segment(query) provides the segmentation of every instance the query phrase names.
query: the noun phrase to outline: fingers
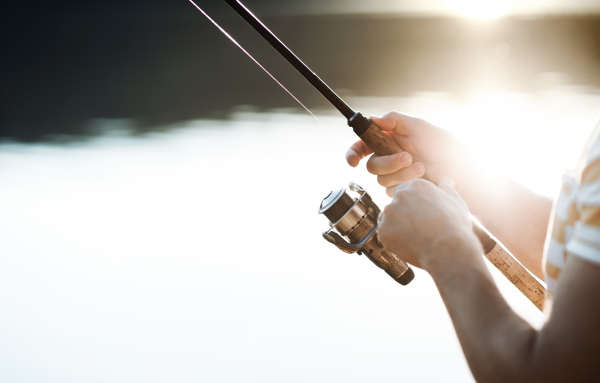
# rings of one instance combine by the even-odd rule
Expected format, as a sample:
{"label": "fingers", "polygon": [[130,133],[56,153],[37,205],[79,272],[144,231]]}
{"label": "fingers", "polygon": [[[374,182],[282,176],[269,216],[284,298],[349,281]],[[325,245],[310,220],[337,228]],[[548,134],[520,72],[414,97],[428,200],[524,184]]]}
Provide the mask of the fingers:
{"label": "fingers", "polygon": [[[372,156],[367,163],[367,170],[373,174],[378,175],[378,183],[387,188],[392,188],[401,183],[415,179],[423,176],[425,171],[423,164],[419,163],[411,164],[412,157],[408,152],[404,152],[386,156]],[[390,190],[385,191],[390,196],[393,196]]]}
{"label": "fingers", "polygon": [[346,161],[350,166],[355,167],[359,164],[360,160],[373,153],[373,150],[366,145],[361,139],[352,145],[348,150],[346,154]]}
{"label": "fingers", "polygon": [[402,183],[418,178],[422,177],[424,173],[424,166],[420,163],[415,163],[400,170],[394,173],[386,175],[380,175],[377,179],[379,184],[385,187],[393,187]]}
{"label": "fingers", "polygon": [[390,131],[394,130],[401,135],[408,135],[408,136],[416,134],[422,127],[425,122],[423,120],[394,111],[392,111],[382,117],[372,116],[369,118],[379,127],[385,131]]}
{"label": "fingers", "polygon": [[[381,117],[372,116],[370,119],[384,131],[393,131],[398,134],[408,136],[418,133],[423,127],[426,122],[422,120],[393,111]],[[359,164],[360,160],[373,153],[373,150],[366,145],[361,139],[352,145],[346,154],[346,158],[347,162],[350,166],[355,167]]]}
{"label": "fingers", "polygon": [[[393,111],[381,117],[373,116],[369,118],[384,131],[392,132],[399,135],[408,136],[416,134],[429,124],[423,120]],[[354,143],[346,153],[346,159],[349,165],[355,167],[358,165],[361,159],[373,153],[373,151],[361,140]]]}
{"label": "fingers", "polygon": [[372,174],[377,175],[384,175],[391,174],[411,164],[412,160],[412,156],[407,152],[403,152],[385,156],[374,156],[370,158],[366,165],[367,171]]}
{"label": "fingers", "polygon": [[[395,201],[396,193],[397,193],[406,189],[409,189],[414,186],[414,182],[407,182],[412,180],[410,180],[403,182],[393,186],[387,187],[386,188],[386,194],[390,197],[394,198]],[[427,183],[428,181],[421,180],[419,181]]]}

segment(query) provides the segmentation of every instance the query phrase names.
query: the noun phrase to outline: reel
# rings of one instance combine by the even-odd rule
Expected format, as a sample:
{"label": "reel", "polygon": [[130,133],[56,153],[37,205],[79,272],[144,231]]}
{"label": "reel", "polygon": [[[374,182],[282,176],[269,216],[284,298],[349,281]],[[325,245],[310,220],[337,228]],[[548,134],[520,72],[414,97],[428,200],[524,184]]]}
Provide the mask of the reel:
{"label": "reel", "polygon": [[342,251],[349,254],[355,253],[364,254],[374,263],[383,270],[401,285],[408,285],[414,278],[414,271],[394,254],[383,248],[377,237],[378,218],[381,211],[366,191],[358,184],[352,182],[348,185],[350,190],[358,194],[358,198],[352,198],[344,188],[330,192],[322,201],[319,212],[329,219],[330,228],[323,233],[323,237]]}

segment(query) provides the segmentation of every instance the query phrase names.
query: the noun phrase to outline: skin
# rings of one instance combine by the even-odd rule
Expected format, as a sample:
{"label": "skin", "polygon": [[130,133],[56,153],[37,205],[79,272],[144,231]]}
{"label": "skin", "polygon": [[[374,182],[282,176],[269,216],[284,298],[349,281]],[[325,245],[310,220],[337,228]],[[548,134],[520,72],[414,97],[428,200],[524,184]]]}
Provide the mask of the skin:
{"label": "skin", "polygon": [[[491,277],[483,260],[481,246],[472,231],[469,210],[476,215],[493,234],[506,244],[500,236],[515,235],[509,241],[512,247],[523,252],[520,257],[536,267],[541,276],[542,252],[550,210],[549,201],[508,180],[494,180],[472,165],[464,147],[448,133],[421,120],[393,112],[381,118],[374,118],[374,122],[392,136],[407,153],[371,158],[366,166],[390,192],[394,200],[383,210],[380,220],[379,238],[383,245],[406,261],[429,272],[438,288],[452,320],[465,355],[475,379],[481,382],[586,382],[597,381],[600,374],[599,356],[600,332],[596,329],[600,321],[600,266],[573,256],[569,256],[557,285],[552,312],[541,330],[534,329],[511,309],[501,295]],[[357,142],[348,150],[347,159],[352,167],[371,153],[363,142]],[[411,164],[401,164],[400,157],[411,155]],[[428,181],[420,178],[419,163],[423,166]],[[481,181],[490,181],[497,190]],[[496,204],[509,211],[500,211]],[[527,214],[520,212],[525,207]],[[532,238],[523,238],[531,233]]]}
{"label": "skin", "polygon": [[[467,202],[470,212],[526,267],[540,279],[544,278],[542,263],[545,239],[552,206],[552,200],[536,194],[511,179],[498,177],[478,166],[479,161],[473,159],[468,148],[448,132],[423,120],[394,112],[382,117],[370,117],[378,126],[398,142],[404,152],[388,156],[371,156],[367,163],[367,171],[378,176],[378,182],[385,187],[387,193],[391,198],[394,186],[417,178],[424,177],[437,185],[444,177],[452,178],[461,197]],[[373,153],[361,140],[351,146],[346,155],[347,162],[352,166],[356,167],[361,159]]]}

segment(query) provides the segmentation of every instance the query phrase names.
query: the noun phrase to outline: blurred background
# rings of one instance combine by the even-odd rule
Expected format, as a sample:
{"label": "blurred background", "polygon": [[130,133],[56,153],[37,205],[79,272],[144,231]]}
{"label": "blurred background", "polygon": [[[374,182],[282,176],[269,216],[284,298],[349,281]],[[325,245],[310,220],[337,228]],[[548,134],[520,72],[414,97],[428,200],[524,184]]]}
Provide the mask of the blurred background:
{"label": "blurred background", "polygon": [[[289,382],[375,381],[468,382],[472,379],[443,304],[428,274],[419,271],[409,287],[399,286],[363,257],[344,254],[321,238],[328,221],[316,213],[322,197],[353,180],[364,186],[382,208],[389,200],[361,164],[356,170],[345,165],[344,151],[356,138],[341,116],[221,0],[197,0],[201,6],[321,119],[325,126],[309,115],[186,0],[33,1],[4,1],[0,13],[0,376],[2,382],[128,382],[132,381]],[[540,194],[555,196],[562,171],[573,166],[600,112],[600,3],[590,0],[549,1],[401,0],[245,0],[245,4],[350,105],[366,114],[382,114],[394,109],[428,119],[464,140],[492,172],[508,174]],[[498,273],[492,270],[504,295],[517,312],[537,327],[544,317]]]}

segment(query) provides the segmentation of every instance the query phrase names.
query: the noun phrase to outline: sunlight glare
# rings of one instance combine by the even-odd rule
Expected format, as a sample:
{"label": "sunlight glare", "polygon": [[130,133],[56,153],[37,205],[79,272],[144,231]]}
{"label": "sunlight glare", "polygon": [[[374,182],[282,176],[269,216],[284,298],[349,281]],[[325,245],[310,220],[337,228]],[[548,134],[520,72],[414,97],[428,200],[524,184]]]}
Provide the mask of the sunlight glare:
{"label": "sunlight glare", "polygon": [[506,13],[508,6],[508,0],[448,0],[448,3],[451,8],[463,16],[482,19],[493,19],[502,16]]}

